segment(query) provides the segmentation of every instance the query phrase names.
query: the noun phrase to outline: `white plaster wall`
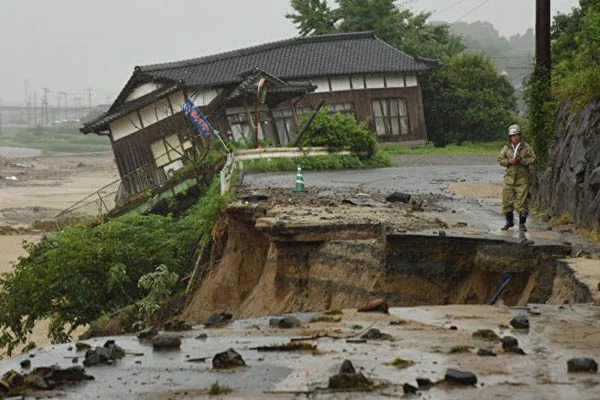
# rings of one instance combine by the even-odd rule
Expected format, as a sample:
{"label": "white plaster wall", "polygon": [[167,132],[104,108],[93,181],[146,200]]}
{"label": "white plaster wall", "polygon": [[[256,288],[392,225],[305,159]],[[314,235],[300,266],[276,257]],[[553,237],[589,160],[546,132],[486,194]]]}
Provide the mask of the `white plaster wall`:
{"label": "white plaster wall", "polygon": [[218,94],[219,93],[215,90],[206,90],[200,92],[193,97],[192,100],[196,106],[205,106],[209,104]]}
{"label": "white plaster wall", "polygon": [[174,112],[177,113],[182,111],[182,107],[185,101],[185,97],[183,93],[183,91],[172,93],[169,97]]}
{"label": "white plaster wall", "polygon": [[404,87],[404,76],[402,75],[386,75],[386,83],[388,88],[395,88]]}
{"label": "white plaster wall", "polygon": [[156,83],[145,83],[135,88],[130,95],[126,98],[125,102],[131,101],[141,97],[158,89],[164,86],[164,85]]}
{"label": "white plaster wall", "polygon": [[331,90],[332,92],[339,91],[344,91],[349,90],[351,89],[350,84],[350,79],[347,75],[342,77],[331,77],[330,80],[331,86]]}
{"label": "white plaster wall", "polygon": [[138,116],[136,112],[134,112],[114,121],[109,124],[113,139],[115,141],[125,137],[137,131],[141,128]]}
{"label": "white plaster wall", "polygon": [[316,93],[323,92],[329,92],[329,83],[327,78],[323,79],[315,79],[311,81],[312,84],[317,86],[317,88],[315,91]]}
{"label": "white plaster wall", "polygon": [[365,88],[364,81],[364,77],[361,75],[354,75],[351,77],[352,83],[352,88],[355,89],[363,89]]}
{"label": "white plaster wall", "polygon": [[144,128],[149,126],[161,120],[166,118],[172,114],[167,100],[168,99],[164,98],[156,102],[140,109],[140,114]]}
{"label": "white plaster wall", "polygon": [[406,75],[406,85],[407,87],[411,87],[418,86],[417,76],[413,74],[414,75]]}
{"label": "white plaster wall", "polygon": [[383,88],[385,87],[383,75],[369,75],[365,76],[366,88],[370,89],[377,88]]}

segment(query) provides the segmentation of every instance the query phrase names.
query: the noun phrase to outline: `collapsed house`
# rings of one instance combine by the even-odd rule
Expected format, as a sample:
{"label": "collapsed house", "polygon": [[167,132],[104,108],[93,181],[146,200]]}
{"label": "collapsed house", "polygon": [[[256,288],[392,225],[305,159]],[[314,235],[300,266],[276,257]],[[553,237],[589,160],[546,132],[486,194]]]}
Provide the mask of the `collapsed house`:
{"label": "collapsed house", "polygon": [[291,143],[298,134],[301,114],[311,113],[320,103],[327,112],[352,114],[359,122],[365,121],[380,142],[423,142],[426,137],[421,91],[418,81],[418,73],[436,68],[439,61],[409,56],[377,38],[372,31],[296,38],[274,42],[194,59],[135,67],[132,75],[108,111],[83,125],[81,132],[109,136],[120,175],[128,193],[135,193],[154,183],[162,182],[183,165],[186,155],[194,152],[195,144],[190,122],[181,110],[188,99],[201,110],[217,133],[224,139],[252,141],[267,140],[277,147]]}

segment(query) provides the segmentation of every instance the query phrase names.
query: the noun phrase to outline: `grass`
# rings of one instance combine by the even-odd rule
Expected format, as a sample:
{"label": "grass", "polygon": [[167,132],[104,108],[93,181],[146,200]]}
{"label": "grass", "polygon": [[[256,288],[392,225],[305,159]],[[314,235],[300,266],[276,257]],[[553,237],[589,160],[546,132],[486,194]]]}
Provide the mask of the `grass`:
{"label": "grass", "polygon": [[415,362],[411,360],[406,360],[401,358],[397,358],[393,361],[384,365],[386,365],[392,366],[401,369],[407,368],[415,364]]}
{"label": "grass", "polygon": [[464,142],[460,145],[456,144],[449,144],[444,147],[436,147],[430,142],[424,146],[415,148],[399,145],[395,145],[387,146],[382,149],[385,153],[392,155],[402,155],[406,154],[411,155],[423,155],[427,154],[442,155],[462,155],[467,154],[494,155],[498,154],[505,143],[504,141],[497,141],[493,142]]}
{"label": "grass", "polygon": [[37,131],[27,130],[7,132],[0,134],[0,146],[13,147],[22,147],[40,149],[44,154],[55,153],[74,153],[95,152],[110,151],[111,147],[109,138],[104,136],[99,136],[94,134],[84,135],[72,128],[65,128],[65,130],[50,129]]}
{"label": "grass", "polygon": [[210,395],[214,395],[227,394],[231,392],[232,390],[231,388],[225,385],[220,385],[218,379],[217,381],[213,383],[210,387],[209,392]]}

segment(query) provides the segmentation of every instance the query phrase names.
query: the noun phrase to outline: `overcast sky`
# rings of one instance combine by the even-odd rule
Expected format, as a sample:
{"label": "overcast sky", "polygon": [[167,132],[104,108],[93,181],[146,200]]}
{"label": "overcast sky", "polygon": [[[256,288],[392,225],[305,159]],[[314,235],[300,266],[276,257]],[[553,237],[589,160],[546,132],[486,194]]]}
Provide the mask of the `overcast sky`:
{"label": "overcast sky", "polygon": [[[38,103],[44,86],[50,89],[49,101],[54,105],[59,92],[66,92],[71,106],[79,96],[87,103],[87,88],[92,89],[93,103],[104,103],[113,99],[132,73],[134,66],[197,57],[248,46],[297,36],[295,27],[283,16],[292,10],[288,0],[49,0],[0,0],[0,103],[5,104],[24,104],[26,91],[31,96],[37,92]],[[522,34],[534,25],[535,0],[401,0],[397,2],[416,11],[433,11],[432,20],[454,22],[490,21],[502,35]],[[553,14],[558,11],[567,13],[578,4],[578,0],[552,0]]]}

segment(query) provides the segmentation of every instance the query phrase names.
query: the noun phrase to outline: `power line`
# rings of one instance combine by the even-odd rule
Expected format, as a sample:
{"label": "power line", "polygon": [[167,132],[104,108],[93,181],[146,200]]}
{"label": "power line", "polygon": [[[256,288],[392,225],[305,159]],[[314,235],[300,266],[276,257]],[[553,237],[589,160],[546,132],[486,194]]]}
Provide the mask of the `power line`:
{"label": "power line", "polygon": [[483,1],[477,5],[461,16],[452,23],[454,23],[459,21],[466,16],[470,14],[474,11],[478,9],[490,1],[491,0],[485,0]]}
{"label": "power line", "polygon": [[459,0],[444,8],[440,10],[435,10],[435,11],[432,15],[432,16],[440,13],[443,13],[448,10],[460,4],[465,2],[467,0]]}

